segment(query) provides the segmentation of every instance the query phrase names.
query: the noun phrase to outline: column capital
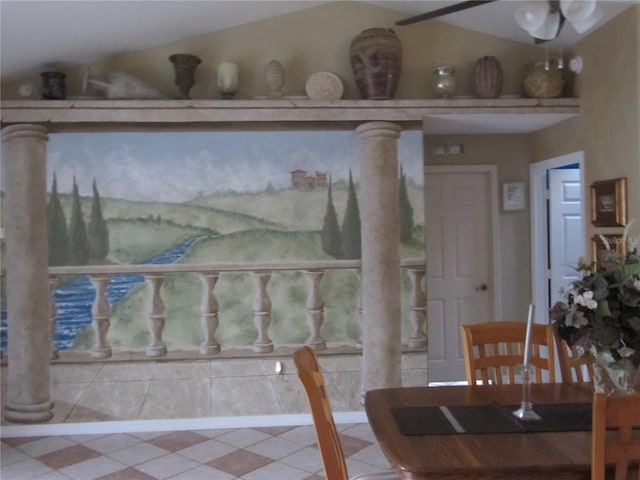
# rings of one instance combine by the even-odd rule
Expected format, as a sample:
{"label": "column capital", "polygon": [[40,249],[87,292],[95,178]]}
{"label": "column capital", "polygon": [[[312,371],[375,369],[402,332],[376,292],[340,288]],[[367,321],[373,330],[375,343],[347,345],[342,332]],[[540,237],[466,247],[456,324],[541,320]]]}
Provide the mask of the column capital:
{"label": "column capital", "polygon": [[387,137],[398,138],[402,130],[401,126],[391,122],[375,121],[373,122],[369,122],[359,125],[356,129],[356,131],[360,137]]}
{"label": "column capital", "polygon": [[32,124],[15,124],[3,128],[1,132],[3,142],[20,138],[29,137],[36,138],[44,141],[48,141],[48,129],[42,125]]}

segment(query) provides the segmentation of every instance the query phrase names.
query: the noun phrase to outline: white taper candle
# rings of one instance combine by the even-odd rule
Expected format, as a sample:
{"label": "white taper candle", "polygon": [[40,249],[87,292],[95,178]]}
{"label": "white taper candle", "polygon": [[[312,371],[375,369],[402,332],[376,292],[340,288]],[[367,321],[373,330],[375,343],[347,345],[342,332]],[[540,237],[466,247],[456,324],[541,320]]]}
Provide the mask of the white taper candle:
{"label": "white taper candle", "polygon": [[534,305],[530,303],[529,307],[527,324],[525,340],[525,346],[523,364],[524,368],[528,368],[530,360],[531,348],[531,338],[533,325],[534,315]]}

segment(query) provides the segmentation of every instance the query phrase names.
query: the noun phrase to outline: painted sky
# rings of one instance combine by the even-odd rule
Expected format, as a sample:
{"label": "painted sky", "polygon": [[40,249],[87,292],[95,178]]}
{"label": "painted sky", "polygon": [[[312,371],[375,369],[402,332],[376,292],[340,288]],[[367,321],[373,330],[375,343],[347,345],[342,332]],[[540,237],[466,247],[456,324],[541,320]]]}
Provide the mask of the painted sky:
{"label": "painted sky", "polygon": [[[262,132],[96,133],[50,134],[47,149],[47,185],[50,190],[54,171],[57,177],[59,193],[71,193],[74,175],[82,196],[91,195],[91,186],[95,177],[101,197],[142,201],[182,202],[191,200],[200,194],[208,195],[224,191],[251,192],[262,191],[271,183],[275,188],[287,188],[290,184],[290,171],[300,169],[310,171],[328,171],[334,180],[347,179],[350,168],[357,183],[359,176],[359,141],[354,131],[304,131],[282,132]],[[423,183],[422,162],[422,131],[404,131],[399,140],[399,159],[407,176],[420,185]]]}

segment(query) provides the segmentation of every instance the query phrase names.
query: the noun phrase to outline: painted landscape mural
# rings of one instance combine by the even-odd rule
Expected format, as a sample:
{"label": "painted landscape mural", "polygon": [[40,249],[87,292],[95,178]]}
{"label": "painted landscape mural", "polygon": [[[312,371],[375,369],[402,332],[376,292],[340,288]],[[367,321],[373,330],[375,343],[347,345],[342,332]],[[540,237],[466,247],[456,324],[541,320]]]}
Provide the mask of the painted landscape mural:
{"label": "painted landscape mural", "polygon": [[[51,134],[48,146],[49,230],[49,266],[103,264],[259,262],[349,259],[360,258],[359,177],[359,142],[355,132],[244,132]],[[403,257],[424,257],[422,141],[421,132],[403,132],[399,142],[401,226],[401,253]],[[114,275],[107,292],[111,308],[110,344],[115,348],[143,348],[150,341],[145,314],[146,292],[143,275]],[[163,339],[169,348],[192,347],[202,340],[200,321],[201,286],[197,274],[168,274],[161,291],[167,314]],[[272,301],[270,336],[276,345],[303,343],[309,333],[306,321],[307,284],[301,271],[274,272],[267,288]],[[251,345],[256,338],[252,307],[256,289],[248,273],[222,273],[216,287],[220,322],[215,336],[223,346]],[[359,282],[354,271],[327,271],[321,285],[325,304],[323,336],[329,343],[354,343],[361,335],[357,309]],[[90,313],[94,292],[88,277],[59,279],[54,296],[59,316],[55,342],[58,349],[89,348],[93,343]],[[1,348],[6,349],[6,309],[2,307]],[[408,304],[409,278],[403,277],[403,306]],[[408,323],[408,313],[403,311],[403,323]]]}

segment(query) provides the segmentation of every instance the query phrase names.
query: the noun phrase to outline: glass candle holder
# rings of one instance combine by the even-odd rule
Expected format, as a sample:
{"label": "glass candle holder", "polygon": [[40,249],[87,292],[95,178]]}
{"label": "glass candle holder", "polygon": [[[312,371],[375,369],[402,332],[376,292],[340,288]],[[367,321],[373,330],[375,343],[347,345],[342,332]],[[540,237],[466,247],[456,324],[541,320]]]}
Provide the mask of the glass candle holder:
{"label": "glass candle holder", "polygon": [[436,67],[433,73],[433,88],[437,95],[442,98],[451,98],[456,88],[455,70],[452,66],[443,65]]}

